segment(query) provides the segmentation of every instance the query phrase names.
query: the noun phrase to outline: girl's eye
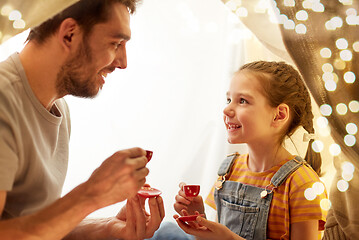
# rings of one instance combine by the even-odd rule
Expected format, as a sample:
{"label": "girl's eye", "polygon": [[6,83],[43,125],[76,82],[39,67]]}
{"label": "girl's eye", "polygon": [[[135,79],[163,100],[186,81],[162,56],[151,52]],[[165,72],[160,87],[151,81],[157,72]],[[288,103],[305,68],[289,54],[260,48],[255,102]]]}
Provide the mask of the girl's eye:
{"label": "girl's eye", "polygon": [[240,98],[240,102],[239,100],[240,104],[245,104],[249,102],[243,98]]}
{"label": "girl's eye", "polygon": [[228,97],[226,102],[227,104],[231,103],[231,99],[229,98]]}

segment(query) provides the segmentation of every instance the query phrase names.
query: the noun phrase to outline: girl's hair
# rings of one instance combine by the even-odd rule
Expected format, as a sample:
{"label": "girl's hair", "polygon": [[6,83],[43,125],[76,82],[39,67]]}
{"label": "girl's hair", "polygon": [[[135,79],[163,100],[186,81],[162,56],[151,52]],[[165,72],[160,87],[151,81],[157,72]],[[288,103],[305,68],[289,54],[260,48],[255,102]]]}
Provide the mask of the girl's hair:
{"label": "girl's hair", "polygon": [[40,44],[46,41],[46,39],[52,35],[56,32],[63,21],[68,18],[72,18],[76,20],[79,25],[81,26],[85,36],[90,32],[95,24],[106,22],[108,19],[108,14],[112,7],[114,3],[120,3],[126,6],[131,14],[135,12],[137,4],[142,0],[80,0],[41,24],[31,29],[27,41],[35,40],[36,42]]}
{"label": "girl's hair", "polygon": [[[280,142],[282,143],[286,136],[290,137],[300,125],[310,134],[314,134],[313,120],[313,116],[310,96],[302,78],[297,70],[296,70],[291,66],[283,62],[255,61],[242,66],[239,71],[248,71],[256,76],[261,82],[263,93],[269,103],[272,107],[276,107],[282,103],[288,104],[292,116],[288,127],[281,137]],[[314,140],[310,139],[305,159],[320,176],[321,172],[321,166],[322,162],[320,154],[313,151],[311,146]]]}

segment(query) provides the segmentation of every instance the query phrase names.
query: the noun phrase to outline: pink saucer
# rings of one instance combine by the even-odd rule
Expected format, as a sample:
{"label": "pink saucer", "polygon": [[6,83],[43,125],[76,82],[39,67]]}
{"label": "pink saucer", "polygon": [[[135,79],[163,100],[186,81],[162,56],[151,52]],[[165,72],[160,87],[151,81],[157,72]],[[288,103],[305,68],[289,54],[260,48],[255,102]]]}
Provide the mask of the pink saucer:
{"label": "pink saucer", "polygon": [[138,195],[139,195],[145,198],[157,197],[158,196],[162,193],[160,190],[154,188],[148,187],[143,187],[138,191]]}
{"label": "pink saucer", "polygon": [[184,222],[186,222],[195,221],[198,216],[204,217],[206,215],[202,214],[198,214],[200,215],[194,215],[182,216],[178,217],[178,219]]}

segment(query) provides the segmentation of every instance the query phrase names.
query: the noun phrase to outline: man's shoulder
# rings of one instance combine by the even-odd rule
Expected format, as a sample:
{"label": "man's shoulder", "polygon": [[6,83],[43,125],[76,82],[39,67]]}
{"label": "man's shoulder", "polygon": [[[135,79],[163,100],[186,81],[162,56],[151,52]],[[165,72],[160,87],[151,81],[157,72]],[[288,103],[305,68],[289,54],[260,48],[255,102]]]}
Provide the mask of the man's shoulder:
{"label": "man's shoulder", "polygon": [[16,65],[12,58],[12,56],[9,57],[9,58],[4,61],[0,62],[0,91],[3,92],[8,92],[14,85],[15,84],[22,80],[21,79],[19,72],[17,70]]}

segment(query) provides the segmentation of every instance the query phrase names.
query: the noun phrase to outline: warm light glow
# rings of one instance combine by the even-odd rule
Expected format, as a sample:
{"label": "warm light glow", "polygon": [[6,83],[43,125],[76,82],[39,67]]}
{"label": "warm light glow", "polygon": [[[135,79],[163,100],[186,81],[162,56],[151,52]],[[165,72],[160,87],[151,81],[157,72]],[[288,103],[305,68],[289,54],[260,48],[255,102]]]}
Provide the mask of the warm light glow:
{"label": "warm light glow", "polygon": [[13,8],[9,5],[4,5],[1,9],[1,15],[5,16],[9,16],[9,15],[13,10]]}
{"label": "warm light glow", "polygon": [[331,132],[331,128],[329,126],[325,128],[319,128],[318,127],[317,132],[320,136],[327,137],[329,136]]}
{"label": "warm light glow", "polygon": [[302,4],[303,8],[308,9],[312,9],[313,5],[313,4],[312,0],[304,0]]}
{"label": "warm light glow", "polygon": [[353,174],[355,170],[355,168],[353,164],[350,162],[346,161],[342,163],[341,167],[343,172],[347,174]]}
{"label": "warm light glow", "polygon": [[325,8],[324,9],[324,5],[319,2],[314,2],[313,5],[312,10],[315,12],[324,12]]}
{"label": "warm light glow", "polygon": [[350,15],[346,17],[346,21],[348,25],[357,25],[359,23],[358,19],[359,20],[357,16],[355,15]]}
{"label": "warm light glow", "polygon": [[341,38],[337,40],[336,43],[337,48],[343,50],[343,49],[347,49],[348,47],[348,41],[346,39],[342,38]]}
{"label": "warm light glow", "polygon": [[320,153],[322,150],[323,152],[324,146],[323,142],[319,140],[315,140],[312,144],[312,146],[311,146],[313,150],[314,151],[318,153]]}
{"label": "warm light glow", "polygon": [[359,102],[355,100],[352,100],[348,105],[351,112],[355,113],[359,112]]}
{"label": "warm light glow", "polygon": [[287,20],[288,22],[288,18],[285,14],[281,14],[280,13],[279,18],[278,20],[280,24],[284,24]]}
{"label": "warm light glow", "polygon": [[348,8],[346,11],[346,15],[348,16],[352,15],[356,16],[357,14],[357,13],[356,9],[352,8]]}
{"label": "warm light glow", "polygon": [[307,200],[311,201],[315,199],[317,195],[316,194],[313,188],[308,188],[304,191],[304,195]]}
{"label": "warm light glow", "polygon": [[318,117],[316,122],[318,127],[321,128],[326,128],[328,125],[328,121],[326,117]]}
{"label": "warm light glow", "polygon": [[316,195],[320,195],[320,194],[324,193],[325,187],[323,183],[319,182],[315,182],[312,187],[312,188],[316,194]]}
{"label": "warm light glow", "polygon": [[320,202],[320,205],[322,209],[322,210],[327,211],[331,208],[331,201],[329,199],[325,198],[326,199],[322,199]]}
{"label": "warm light glow", "polygon": [[226,7],[232,11],[235,11],[240,4],[238,5],[236,1],[232,0],[230,1],[229,1],[225,3]]}
{"label": "warm light glow", "polygon": [[333,26],[335,26],[337,28],[341,28],[343,24],[343,22],[342,18],[341,18],[337,16],[335,17],[333,17],[330,21],[332,22]]}
{"label": "warm light glow", "polygon": [[353,48],[355,52],[359,52],[359,41],[357,41],[353,43]]}
{"label": "warm light glow", "polygon": [[325,81],[325,85],[324,85],[327,91],[335,91],[337,86],[337,85],[334,80],[327,80],[329,81]]}
{"label": "warm light glow", "polygon": [[295,5],[295,0],[284,0],[284,6],[290,7],[294,7]]}
{"label": "warm light glow", "polygon": [[247,17],[248,15],[248,11],[245,7],[241,7],[236,10],[236,15],[240,17]]}
{"label": "warm light glow", "polygon": [[9,20],[13,21],[18,20],[20,20],[22,16],[22,14],[17,10],[12,10],[14,11],[10,12],[9,16]]}
{"label": "warm light glow", "polygon": [[294,29],[295,28],[295,24],[294,21],[289,19],[289,20],[286,21],[283,26],[285,27],[283,28],[290,30],[290,29]]}
{"label": "warm light glow", "polygon": [[345,61],[351,61],[352,59],[352,52],[349,50],[344,50],[340,52],[340,58]]}
{"label": "warm light glow", "polygon": [[346,130],[348,133],[349,134],[355,135],[357,133],[358,129],[357,125],[354,123],[348,123],[346,126]]}
{"label": "warm light glow", "polygon": [[320,55],[324,58],[330,58],[332,53],[330,49],[328,48],[322,48],[320,51]]}
{"label": "warm light glow", "polygon": [[324,104],[320,106],[320,111],[322,115],[326,116],[330,116],[332,113],[332,107],[328,104]]}
{"label": "warm light glow", "polygon": [[24,29],[26,25],[24,20],[20,19],[19,20],[15,20],[13,24],[13,28],[18,29]]}
{"label": "warm light glow", "polygon": [[303,24],[299,24],[295,26],[295,29],[296,33],[301,34],[305,34],[307,31],[307,29],[305,25]]}
{"label": "warm light glow", "polygon": [[330,154],[334,156],[338,156],[341,152],[341,148],[338,144],[334,143],[330,145],[329,150]]}
{"label": "warm light glow", "polygon": [[356,141],[356,140],[355,136],[351,135],[347,135],[344,137],[344,141],[346,145],[350,147],[355,145]]}
{"label": "warm light glow", "polygon": [[339,0],[339,2],[340,2],[344,5],[352,5],[353,3],[353,1],[351,0]]}
{"label": "warm light glow", "polygon": [[330,63],[326,63],[322,65],[322,68],[323,72],[329,72],[329,73],[333,72],[333,67]]}
{"label": "warm light glow", "polygon": [[351,181],[354,175],[352,174],[347,174],[343,172],[342,171],[342,175],[341,175],[343,179],[344,180],[348,182]]}
{"label": "warm light glow", "polygon": [[347,190],[349,187],[349,183],[347,181],[343,180],[339,180],[337,183],[337,187],[339,191],[343,192],[347,191]]}
{"label": "warm light glow", "polygon": [[339,103],[336,107],[336,109],[337,113],[341,115],[345,115],[346,114],[348,110],[347,106],[343,103]]}
{"label": "warm light glow", "polygon": [[346,64],[343,60],[339,59],[335,59],[334,62],[334,67],[339,70],[341,70],[345,69],[346,65]]}
{"label": "warm light glow", "polygon": [[331,72],[325,72],[322,76],[323,81],[331,81],[329,80],[333,81],[334,79],[334,74]]}
{"label": "warm light glow", "polygon": [[350,71],[346,72],[344,75],[344,79],[346,83],[354,83],[356,79],[356,77],[354,73]]}
{"label": "warm light glow", "polygon": [[260,0],[255,7],[254,11],[257,13],[266,13],[269,7],[270,7],[269,5],[269,1],[265,0]]}
{"label": "warm light glow", "polygon": [[308,18],[308,14],[305,10],[301,10],[297,12],[296,15],[296,19],[302,21],[306,21]]}

